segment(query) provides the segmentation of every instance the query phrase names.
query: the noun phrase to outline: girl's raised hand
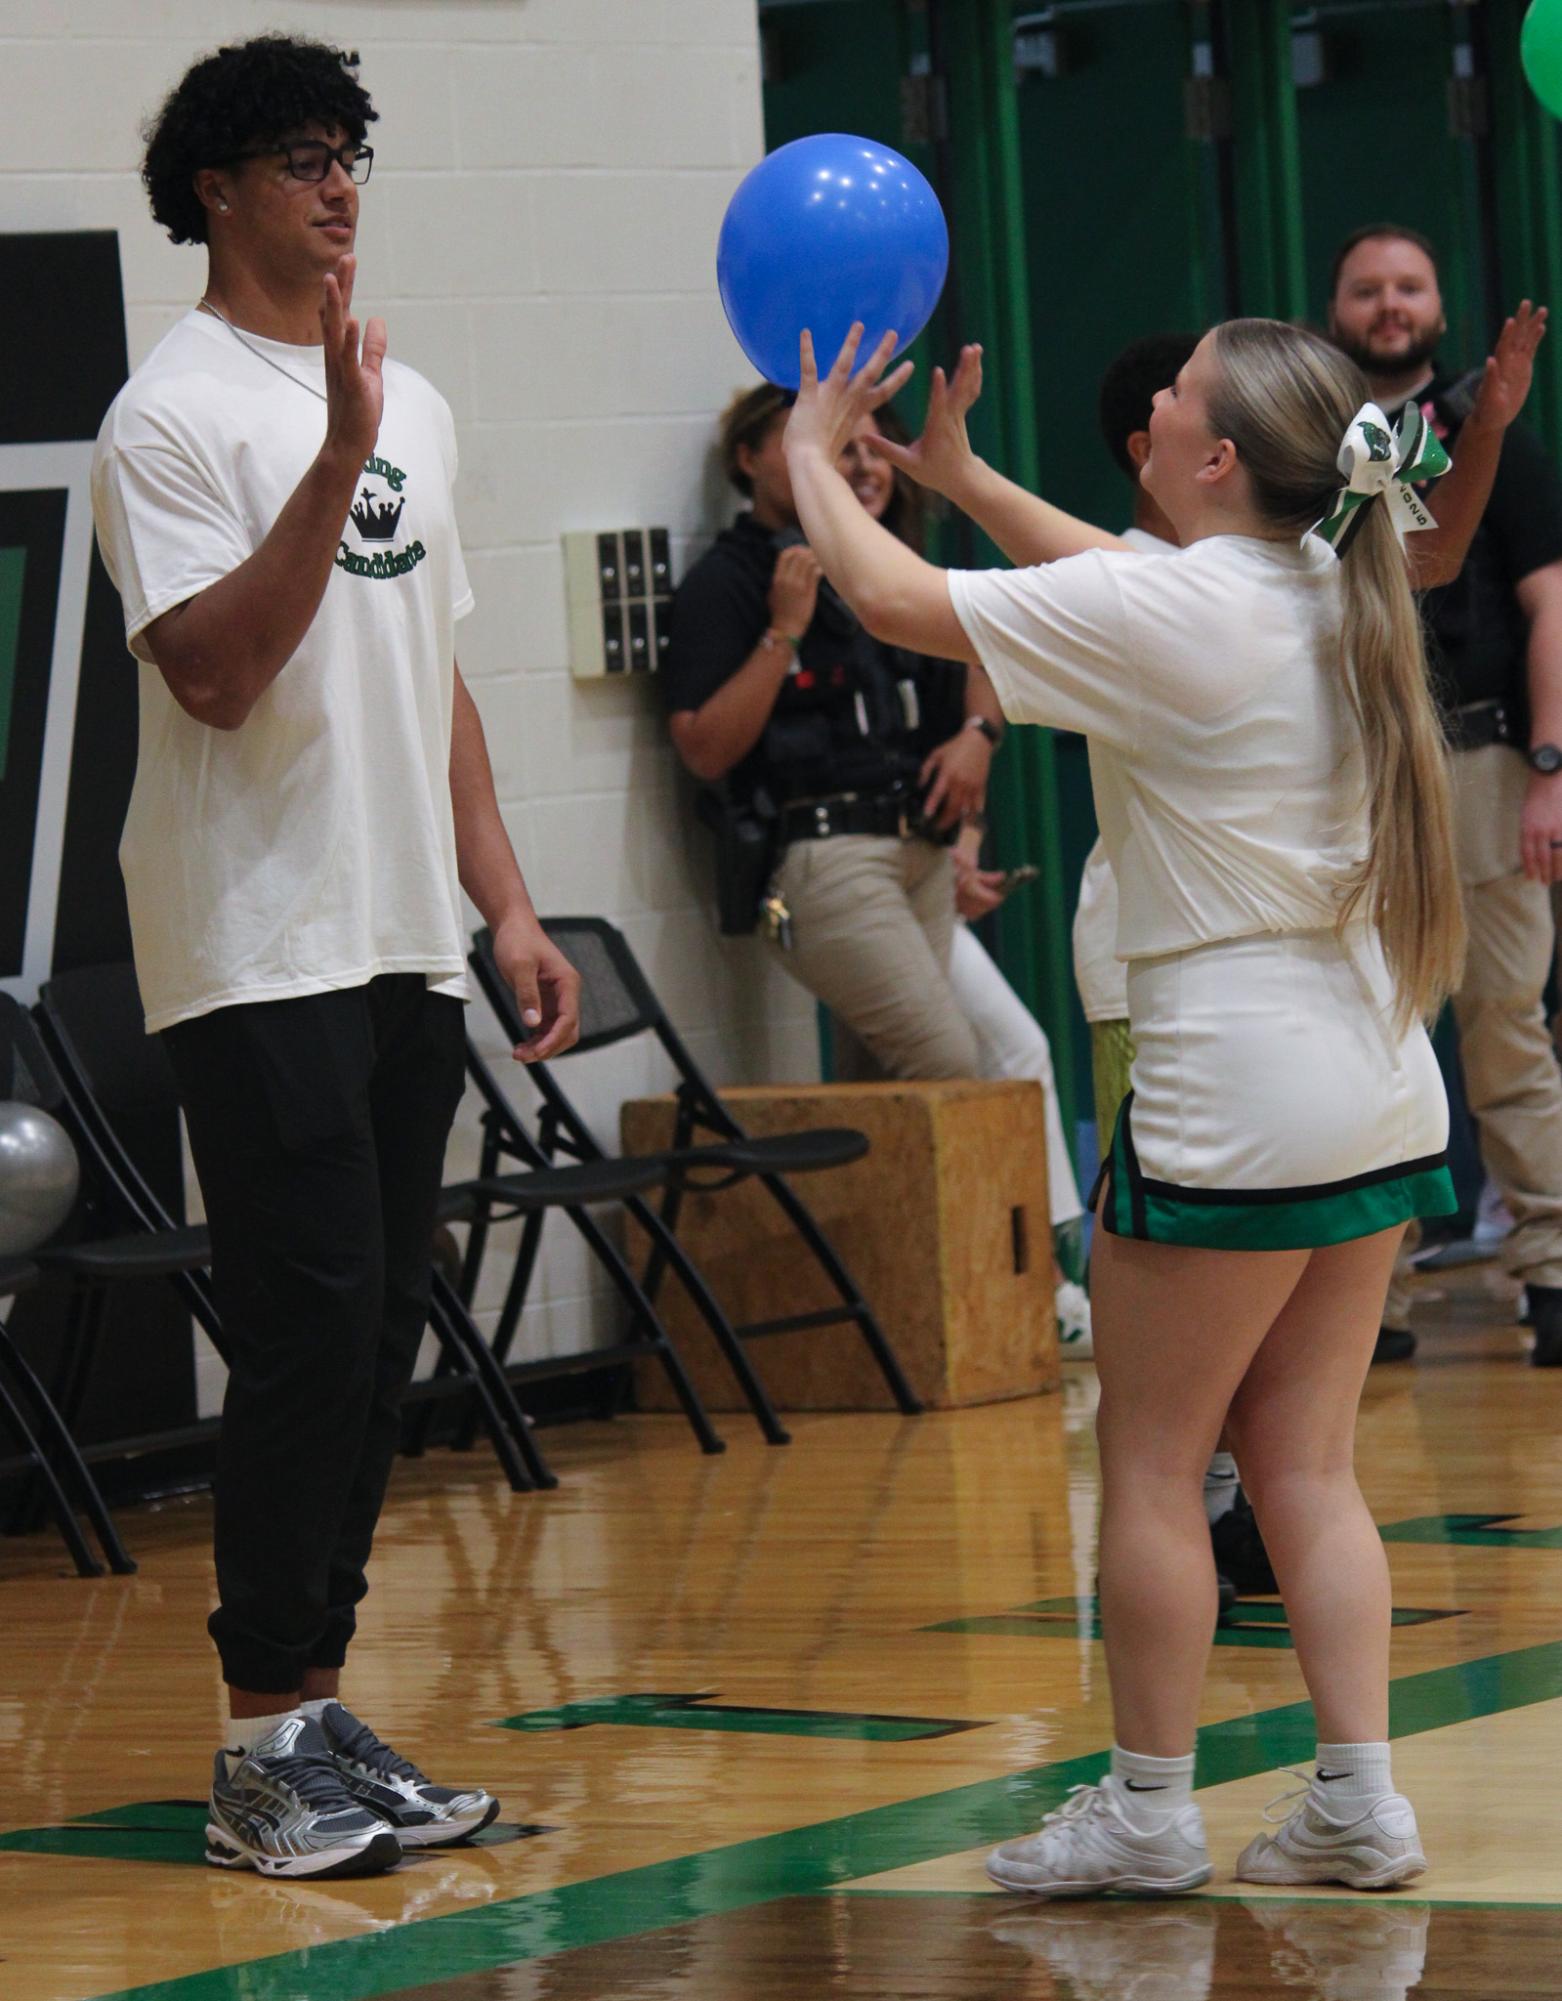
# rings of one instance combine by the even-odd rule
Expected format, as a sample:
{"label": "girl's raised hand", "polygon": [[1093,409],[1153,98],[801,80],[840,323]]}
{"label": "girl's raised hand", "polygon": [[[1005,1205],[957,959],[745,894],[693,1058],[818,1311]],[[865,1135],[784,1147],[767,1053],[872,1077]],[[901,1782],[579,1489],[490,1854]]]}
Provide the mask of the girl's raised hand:
{"label": "girl's raised hand", "polygon": [[982,391],[982,347],[973,344],[963,347],[952,379],[939,367],[933,371],[926,419],[921,437],[905,446],[883,437],[875,441],[875,450],[919,483],[946,496],[954,496],[977,459],[970,448],[965,418]]}
{"label": "girl's raised hand", "polygon": [[866,363],[852,373],[864,331],[862,322],[853,324],[831,369],[822,380],[818,374],[811,333],[805,329],[800,338],[801,382],[783,440],[787,453],[817,451],[833,464],[866,418],[891,399],[911,376],[915,364],[906,360],[886,378],[883,374],[899,341],[896,332],[886,333]]}

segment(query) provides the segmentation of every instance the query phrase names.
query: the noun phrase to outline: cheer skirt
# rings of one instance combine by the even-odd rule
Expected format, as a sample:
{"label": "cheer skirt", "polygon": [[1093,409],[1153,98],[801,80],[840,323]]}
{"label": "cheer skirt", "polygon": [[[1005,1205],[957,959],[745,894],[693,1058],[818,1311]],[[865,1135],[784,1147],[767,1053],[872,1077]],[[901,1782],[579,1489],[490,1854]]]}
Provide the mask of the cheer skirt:
{"label": "cheer skirt", "polygon": [[1375,932],[1360,927],[1341,939],[1331,932],[1261,935],[1129,963],[1127,986],[1135,1050],[1130,1084],[1098,1182],[1101,1221],[1109,1233],[1149,1241],[1232,1250],[1280,1250],[1336,1244],[1418,1218],[1450,1213],[1457,1207],[1446,1163],[1448,1109],[1439,1067],[1424,1029],[1394,1030],[1392,985]]}

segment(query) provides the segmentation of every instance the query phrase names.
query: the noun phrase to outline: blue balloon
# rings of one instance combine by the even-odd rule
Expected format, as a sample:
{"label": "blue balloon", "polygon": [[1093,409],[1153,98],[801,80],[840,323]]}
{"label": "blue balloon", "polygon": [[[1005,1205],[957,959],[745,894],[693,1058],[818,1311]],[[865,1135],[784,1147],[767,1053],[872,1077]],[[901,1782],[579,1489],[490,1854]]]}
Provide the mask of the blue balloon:
{"label": "blue balloon", "polygon": [[896,151],[875,141],[843,134],[819,134],[794,141],[774,151],[750,171],[731,198],[720,233],[717,264],[721,298],[732,330],[751,362],[772,383],[795,390],[800,381],[799,334],[810,328],[821,372],[831,365],[854,319],[865,323],[864,357],[887,330],[897,331],[902,349],[926,326],[940,295],[948,268],[948,231],[937,197],[924,176]]}

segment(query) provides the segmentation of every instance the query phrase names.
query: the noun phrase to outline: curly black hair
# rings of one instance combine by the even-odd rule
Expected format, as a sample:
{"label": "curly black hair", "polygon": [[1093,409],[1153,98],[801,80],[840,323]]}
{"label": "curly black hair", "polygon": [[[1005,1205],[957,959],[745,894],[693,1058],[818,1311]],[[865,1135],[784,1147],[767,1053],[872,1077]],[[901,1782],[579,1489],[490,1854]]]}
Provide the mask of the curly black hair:
{"label": "curly black hair", "polygon": [[1126,443],[1131,434],[1148,426],[1155,392],[1170,385],[1197,347],[1200,335],[1190,332],[1169,332],[1144,336],[1129,343],[1107,367],[1100,384],[1098,406],[1099,427],[1103,439],[1120,468],[1133,479],[1136,471]]}
{"label": "curly black hair", "polygon": [[354,55],[311,39],[269,34],[222,48],[193,64],[143,130],[146,146],[142,175],[153,216],[174,243],[204,243],[207,239],[207,214],[194,189],[195,173],[314,124],[340,128],[352,144],[362,144],[368,123],[379,117],[353,72]]}

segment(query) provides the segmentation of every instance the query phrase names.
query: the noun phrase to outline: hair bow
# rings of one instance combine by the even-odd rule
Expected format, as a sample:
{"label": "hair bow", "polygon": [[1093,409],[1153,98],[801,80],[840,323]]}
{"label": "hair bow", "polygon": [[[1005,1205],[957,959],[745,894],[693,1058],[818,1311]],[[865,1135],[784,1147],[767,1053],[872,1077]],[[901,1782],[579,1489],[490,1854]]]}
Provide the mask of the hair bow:
{"label": "hair bow", "polygon": [[1343,558],[1374,500],[1387,496],[1398,537],[1437,525],[1415,488],[1417,484],[1435,479],[1447,471],[1452,461],[1418,405],[1408,404],[1397,431],[1379,406],[1370,402],[1361,406],[1347,428],[1336,462],[1345,482],[1335,494],[1328,513],[1308,531],[1324,540]]}

